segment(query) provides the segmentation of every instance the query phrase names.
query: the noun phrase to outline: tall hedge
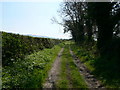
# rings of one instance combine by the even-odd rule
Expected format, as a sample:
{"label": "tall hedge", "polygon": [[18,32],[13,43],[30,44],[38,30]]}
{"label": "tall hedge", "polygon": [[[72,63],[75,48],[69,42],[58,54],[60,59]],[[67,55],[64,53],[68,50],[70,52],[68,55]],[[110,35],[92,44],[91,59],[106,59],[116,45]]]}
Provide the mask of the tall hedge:
{"label": "tall hedge", "polygon": [[22,61],[22,57],[23,59],[25,55],[32,53],[36,51],[42,50],[42,49],[46,48],[50,48],[57,44],[61,42],[61,40],[53,39],[46,38],[42,38],[27,36],[17,34],[2,32],[2,64],[3,66],[10,65],[11,65],[13,61],[21,59]]}

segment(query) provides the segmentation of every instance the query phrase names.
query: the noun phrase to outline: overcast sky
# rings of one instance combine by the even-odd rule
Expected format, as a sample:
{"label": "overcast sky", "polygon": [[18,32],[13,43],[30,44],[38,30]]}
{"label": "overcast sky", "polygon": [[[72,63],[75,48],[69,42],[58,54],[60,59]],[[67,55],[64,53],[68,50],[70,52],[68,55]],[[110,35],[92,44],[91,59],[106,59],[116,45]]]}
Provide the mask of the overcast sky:
{"label": "overcast sky", "polygon": [[59,21],[60,19],[58,12],[57,12],[60,8],[60,2],[4,2],[0,2],[0,11],[2,14],[2,15],[0,14],[0,20],[3,22],[0,22],[0,30],[8,32],[23,34],[28,34],[39,35],[51,37],[58,38],[70,38],[70,35],[68,34],[63,34],[63,27],[59,25],[55,24],[52,24],[51,18],[54,17],[56,17]]}

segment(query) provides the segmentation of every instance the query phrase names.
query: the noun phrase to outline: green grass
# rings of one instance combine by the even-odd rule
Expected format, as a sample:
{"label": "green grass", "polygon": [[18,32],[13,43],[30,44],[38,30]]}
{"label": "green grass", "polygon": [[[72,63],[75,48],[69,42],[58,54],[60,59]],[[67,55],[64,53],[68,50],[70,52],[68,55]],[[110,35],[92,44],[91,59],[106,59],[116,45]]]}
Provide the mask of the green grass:
{"label": "green grass", "polygon": [[[90,45],[90,48],[86,48],[88,47],[84,45],[77,45],[74,43],[70,45],[75,55],[76,55],[80,58],[81,62],[82,62],[88,67],[86,68],[90,68],[88,69],[92,71],[95,69],[93,64],[96,56],[94,54],[96,51],[96,47],[94,46],[91,47]],[[89,46],[89,45],[88,44],[88,46]]]}
{"label": "green grass", "polygon": [[83,78],[80,74],[77,67],[75,65],[73,61],[73,59],[71,55],[70,54],[68,46],[69,47],[67,44],[66,46],[63,53],[61,60],[61,68],[60,77],[57,83],[57,87],[60,88],[87,88],[87,86]]}
{"label": "green grass", "polygon": [[65,49],[64,49],[61,60],[62,60],[61,63],[61,68],[60,75],[59,79],[57,83],[57,88],[68,88],[70,86],[68,85],[69,81],[67,79],[66,66],[66,57],[65,59],[63,55],[65,54]]}
{"label": "green grass", "polygon": [[3,68],[2,69],[2,87],[5,88],[12,88],[10,89],[15,88],[41,88],[42,86],[42,84],[47,76],[48,72],[48,71],[51,67],[51,66],[55,59],[58,53],[63,45],[64,44],[61,44],[57,45],[50,49],[45,49],[41,51],[33,53],[33,54],[26,56],[24,60],[17,60],[13,61],[13,66],[7,66]]}
{"label": "green grass", "polygon": [[118,62],[120,62],[118,57],[115,55],[108,55],[100,56],[98,52],[97,53],[96,45],[82,44],[84,45],[75,45],[74,43],[70,45],[72,46],[71,47],[74,52],[79,58],[86,66],[97,78],[98,79],[104,84],[106,88],[116,88],[120,87],[120,71],[119,67],[120,63]]}

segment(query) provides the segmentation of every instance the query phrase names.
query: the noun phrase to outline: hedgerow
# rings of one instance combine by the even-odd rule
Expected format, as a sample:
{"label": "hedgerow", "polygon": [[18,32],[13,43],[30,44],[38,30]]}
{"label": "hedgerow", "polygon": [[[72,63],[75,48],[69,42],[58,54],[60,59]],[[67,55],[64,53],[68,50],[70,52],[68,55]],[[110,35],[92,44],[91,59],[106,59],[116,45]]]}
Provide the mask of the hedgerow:
{"label": "hedgerow", "polygon": [[12,66],[4,66],[2,69],[2,88],[4,89],[8,89],[12,90],[15,89],[34,88],[42,88],[42,84],[45,80],[45,79],[47,76],[48,72],[50,69],[52,65],[52,64],[57,56],[57,55],[61,48],[61,44],[57,45],[54,46],[54,47],[50,49],[46,49],[36,52],[33,53],[29,55],[26,55],[24,59],[23,60],[17,59],[15,62],[14,60]]}
{"label": "hedgerow", "polygon": [[20,59],[22,59],[26,56],[24,55],[28,55],[34,52],[36,52],[40,50],[43,50],[45,48],[51,48],[55,45],[61,42],[61,40],[53,39],[46,38],[42,38],[27,36],[17,34],[2,32],[2,66],[8,66],[13,64],[13,61]]}

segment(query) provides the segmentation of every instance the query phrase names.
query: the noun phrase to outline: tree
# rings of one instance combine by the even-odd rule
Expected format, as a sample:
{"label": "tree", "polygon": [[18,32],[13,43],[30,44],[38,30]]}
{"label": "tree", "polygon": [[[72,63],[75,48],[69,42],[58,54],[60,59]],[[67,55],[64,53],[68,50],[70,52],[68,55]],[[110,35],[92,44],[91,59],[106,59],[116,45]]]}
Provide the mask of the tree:
{"label": "tree", "polygon": [[[101,53],[103,53],[107,51],[108,51],[110,45],[111,45],[113,34],[113,30],[115,23],[119,20],[118,17],[119,14],[113,15],[112,13],[112,9],[114,8],[113,6],[117,3],[113,2],[115,3],[109,2],[98,2],[100,3],[95,2],[93,3],[89,3],[89,8],[91,17],[93,17],[97,24],[98,28],[98,37],[97,41],[98,39],[97,43],[98,49],[99,49]],[[116,18],[118,19],[115,19]]]}
{"label": "tree", "polygon": [[[84,41],[84,37],[88,36],[87,37],[88,41],[91,42],[93,34],[96,34],[97,31],[97,47],[101,54],[103,54],[107,52],[111,46],[113,37],[113,31],[115,36],[116,35],[120,32],[119,28],[120,22],[120,3],[118,2],[91,2],[64,2],[62,6],[62,10],[61,12],[63,17],[63,21],[64,31],[65,33],[69,31],[70,31],[74,40],[78,43],[82,43]],[[96,31],[95,29],[96,27]]]}
{"label": "tree", "polygon": [[74,42],[81,43],[84,39],[84,18],[83,20],[84,11],[83,13],[84,9],[83,8],[84,4],[79,2],[64,2],[62,6],[62,12],[61,12],[63,16],[64,26],[64,32],[66,32],[70,31],[74,40],[76,41]]}

